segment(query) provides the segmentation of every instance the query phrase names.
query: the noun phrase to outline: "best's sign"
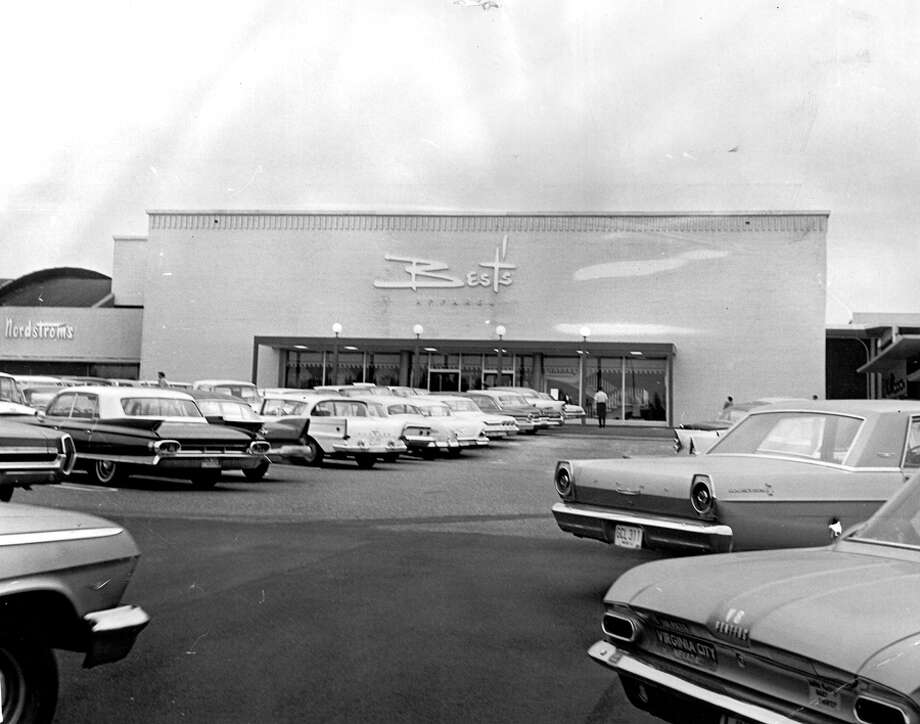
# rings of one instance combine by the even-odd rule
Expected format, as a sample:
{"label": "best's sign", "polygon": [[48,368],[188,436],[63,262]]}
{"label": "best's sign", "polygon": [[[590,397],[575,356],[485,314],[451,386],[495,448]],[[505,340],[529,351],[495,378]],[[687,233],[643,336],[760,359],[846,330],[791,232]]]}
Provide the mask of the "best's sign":
{"label": "best's sign", "polygon": [[63,322],[53,322],[29,320],[21,321],[7,317],[4,328],[4,337],[11,339],[48,340],[53,341],[61,340],[68,341],[74,338],[74,326]]}

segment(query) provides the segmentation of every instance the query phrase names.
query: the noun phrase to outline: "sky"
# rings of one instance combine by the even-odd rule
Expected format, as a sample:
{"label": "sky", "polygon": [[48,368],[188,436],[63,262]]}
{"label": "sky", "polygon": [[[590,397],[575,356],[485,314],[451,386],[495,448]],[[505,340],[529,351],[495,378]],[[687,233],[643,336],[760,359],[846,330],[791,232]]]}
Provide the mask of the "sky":
{"label": "sky", "polygon": [[912,0],[765,2],[749,0],[501,0],[487,10],[468,0],[298,0],[213,2],[192,0],[61,2],[55,0],[6,6],[0,30],[3,111],[0,118],[0,279],[54,266],[76,266],[112,274],[113,236],[147,234],[147,210],[243,210],[481,212],[827,211],[827,323],[846,324],[854,312],[920,313],[920,286],[915,280],[920,216],[920,5]]}

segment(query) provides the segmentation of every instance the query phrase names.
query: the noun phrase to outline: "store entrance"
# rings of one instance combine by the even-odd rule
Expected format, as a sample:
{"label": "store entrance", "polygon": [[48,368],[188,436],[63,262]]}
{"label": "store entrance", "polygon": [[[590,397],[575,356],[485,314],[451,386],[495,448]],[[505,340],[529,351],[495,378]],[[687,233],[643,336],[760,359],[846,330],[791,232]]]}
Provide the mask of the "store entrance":
{"label": "store entrance", "polygon": [[431,370],[428,379],[428,388],[432,393],[449,392],[456,392],[460,390],[460,373],[456,370]]}

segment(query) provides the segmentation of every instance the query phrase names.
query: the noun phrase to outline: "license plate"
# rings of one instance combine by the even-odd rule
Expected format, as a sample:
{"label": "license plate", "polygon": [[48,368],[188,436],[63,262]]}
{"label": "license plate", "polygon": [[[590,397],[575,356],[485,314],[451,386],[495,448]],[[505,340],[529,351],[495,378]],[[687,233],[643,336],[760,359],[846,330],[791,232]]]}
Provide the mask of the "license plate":
{"label": "license plate", "polygon": [[658,628],[655,633],[658,645],[664,649],[671,657],[698,666],[709,668],[714,668],[717,663],[717,655],[715,647],[711,644],[695,637]]}
{"label": "license plate", "polygon": [[205,459],[201,461],[201,468],[212,469],[219,468],[220,464],[219,460],[215,459]]}
{"label": "license plate", "polygon": [[638,549],[642,547],[642,528],[633,526],[620,525],[616,525],[614,533],[614,544],[621,547],[633,549]]}

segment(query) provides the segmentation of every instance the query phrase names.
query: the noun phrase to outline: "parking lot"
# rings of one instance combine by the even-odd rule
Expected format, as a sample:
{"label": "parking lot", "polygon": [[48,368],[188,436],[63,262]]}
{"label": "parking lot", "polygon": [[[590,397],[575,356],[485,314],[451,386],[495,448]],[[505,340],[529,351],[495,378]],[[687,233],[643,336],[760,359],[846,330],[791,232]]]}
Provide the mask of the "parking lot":
{"label": "parking lot", "polygon": [[585,649],[599,637],[602,593],[619,572],[653,556],[646,552],[625,552],[560,533],[552,518],[552,469],[557,458],[671,453],[668,438],[619,437],[571,425],[568,429],[517,438],[449,460],[405,460],[362,471],[349,461],[316,468],[276,465],[259,484],[229,474],[217,489],[202,492],[181,481],[135,477],[115,489],[85,485],[78,475],[66,485],[16,493],[16,501],[89,511],[125,524],[144,552],[125,599],[143,606],[153,618],[126,661],[85,671],[76,655],[62,654],[58,721],[357,721],[651,721],[626,704],[619,682],[587,658]]}

